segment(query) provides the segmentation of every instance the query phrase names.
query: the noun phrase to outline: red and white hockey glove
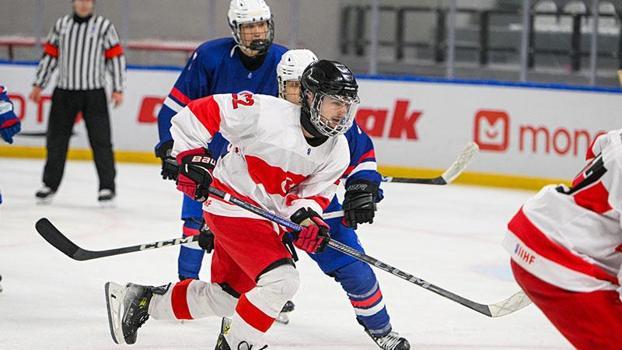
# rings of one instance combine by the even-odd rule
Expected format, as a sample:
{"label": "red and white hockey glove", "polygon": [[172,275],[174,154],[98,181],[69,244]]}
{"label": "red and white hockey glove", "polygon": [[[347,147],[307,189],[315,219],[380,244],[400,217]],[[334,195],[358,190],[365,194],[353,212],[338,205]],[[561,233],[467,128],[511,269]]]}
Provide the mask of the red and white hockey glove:
{"label": "red and white hockey glove", "polygon": [[210,152],[204,148],[199,148],[182,152],[177,155],[176,159],[179,166],[179,173],[177,177],[177,189],[196,201],[202,202],[206,201],[209,195],[209,188],[213,180],[212,172],[216,164],[216,160],[212,158]]}
{"label": "red and white hockey glove", "polygon": [[290,218],[295,223],[300,225],[304,228],[296,234],[296,239],[294,243],[295,246],[309,253],[314,253],[323,251],[328,243],[330,237],[329,232],[329,227],[316,212],[309,208],[301,208],[294,213]]}

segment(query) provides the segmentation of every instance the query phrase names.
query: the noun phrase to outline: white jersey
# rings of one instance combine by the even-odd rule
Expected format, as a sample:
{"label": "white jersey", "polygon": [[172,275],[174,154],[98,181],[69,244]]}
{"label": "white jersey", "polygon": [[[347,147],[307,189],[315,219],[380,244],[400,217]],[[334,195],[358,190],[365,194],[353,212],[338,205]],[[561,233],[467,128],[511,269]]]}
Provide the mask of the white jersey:
{"label": "white jersey", "polygon": [[[213,173],[214,179],[212,186],[287,218],[300,208],[309,207],[321,214],[335,194],[339,179],[349,164],[349,150],[345,136],[341,135],[330,138],[317,147],[310,146],[303,134],[300,118],[300,107],[274,96],[245,94],[215,95],[193,101],[172,118],[171,134],[174,140],[173,157],[184,151],[207,146],[217,132],[230,142],[228,152],[219,160]],[[255,214],[210,196],[203,209],[215,215],[258,218]]]}
{"label": "white jersey", "polygon": [[574,180],[571,188],[550,186],[546,186],[534,197],[528,200],[508,225],[509,231],[504,242],[504,246],[512,256],[512,260],[537,277],[546,282],[567,290],[579,292],[589,292],[597,290],[620,290],[622,255],[622,230],[620,221],[622,210],[622,130],[615,130],[599,137],[589,148],[587,158],[590,162]]}

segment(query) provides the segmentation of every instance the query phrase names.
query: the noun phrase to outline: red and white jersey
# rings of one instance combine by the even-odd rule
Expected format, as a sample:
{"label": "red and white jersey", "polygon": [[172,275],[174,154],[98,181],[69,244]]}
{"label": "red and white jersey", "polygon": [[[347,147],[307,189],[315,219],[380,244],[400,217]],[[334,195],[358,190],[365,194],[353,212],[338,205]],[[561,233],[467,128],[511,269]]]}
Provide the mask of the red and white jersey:
{"label": "red and white jersey", "polygon": [[622,130],[615,130],[599,137],[589,149],[586,157],[589,163],[574,180],[571,188],[564,187],[546,186],[534,197],[527,201],[520,210],[508,224],[509,231],[503,244],[517,264],[542,280],[566,290],[581,292],[589,292],[597,290],[621,290],[622,240],[621,215],[622,211]]}
{"label": "red and white jersey", "polygon": [[[303,134],[300,118],[300,107],[273,96],[245,94],[222,94],[194,100],[172,118],[171,134],[174,140],[173,157],[184,151],[207,146],[215,134],[220,132],[230,143],[227,153],[219,160],[213,173],[214,179],[212,186],[287,218],[301,207],[309,207],[321,214],[335,194],[339,179],[349,164],[349,150],[345,136],[332,137],[317,147],[310,146]],[[216,215],[257,218],[258,216],[238,207],[212,197],[204,203],[204,210]]]}

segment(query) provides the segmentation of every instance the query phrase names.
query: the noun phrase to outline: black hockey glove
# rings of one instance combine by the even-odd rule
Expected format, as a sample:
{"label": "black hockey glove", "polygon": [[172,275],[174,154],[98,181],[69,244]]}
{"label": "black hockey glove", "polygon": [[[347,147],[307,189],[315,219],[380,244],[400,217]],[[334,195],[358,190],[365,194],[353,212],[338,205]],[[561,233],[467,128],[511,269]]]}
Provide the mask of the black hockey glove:
{"label": "black hockey glove", "polygon": [[178,168],[176,160],[171,155],[174,140],[170,140],[165,142],[157,144],[155,151],[157,157],[161,159],[162,162],[161,175],[164,180],[176,180],[177,178],[179,168]]}
{"label": "black hockey glove", "polygon": [[373,223],[376,209],[376,198],[379,186],[374,183],[363,181],[353,182],[346,187],[345,199],[343,203],[344,216],[343,221],[346,226],[356,229],[358,224],[367,223]]}
{"label": "black hockey glove", "polygon": [[198,242],[199,246],[207,252],[208,254],[212,252],[214,248],[214,236],[207,225],[203,225],[201,229],[200,230]]}

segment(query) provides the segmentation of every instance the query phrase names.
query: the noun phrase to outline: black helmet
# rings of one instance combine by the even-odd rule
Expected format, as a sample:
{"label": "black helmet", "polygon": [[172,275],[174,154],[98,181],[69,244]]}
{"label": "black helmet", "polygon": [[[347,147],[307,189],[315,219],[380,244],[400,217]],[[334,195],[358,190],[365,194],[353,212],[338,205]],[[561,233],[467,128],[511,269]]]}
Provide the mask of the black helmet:
{"label": "black helmet", "polygon": [[[302,75],[301,82],[301,95],[303,115],[308,118],[308,120],[315,130],[306,130],[317,136],[334,136],[345,133],[352,126],[358,105],[359,101],[358,92],[358,85],[352,72],[344,65],[336,61],[320,60],[310,64],[305,70]],[[338,122],[329,120],[320,113],[322,104],[326,97],[332,98],[337,103],[343,103],[346,109],[345,113]],[[313,95],[313,100],[309,102],[308,96]]]}

